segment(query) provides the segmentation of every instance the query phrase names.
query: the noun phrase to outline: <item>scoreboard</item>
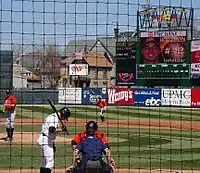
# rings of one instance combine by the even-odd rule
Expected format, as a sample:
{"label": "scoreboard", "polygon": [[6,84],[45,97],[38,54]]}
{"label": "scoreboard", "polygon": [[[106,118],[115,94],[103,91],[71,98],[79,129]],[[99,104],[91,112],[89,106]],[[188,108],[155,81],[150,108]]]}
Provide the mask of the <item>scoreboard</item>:
{"label": "scoreboard", "polygon": [[137,67],[137,73],[136,78],[139,79],[190,79],[190,64],[166,64],[150,65],[138,64]]}
{"label": "scoreboard", "polygon": [[136,42],[133,42],[124,41],[120,42],[117,42],[116,45],[116,56],[117,60],[122,59],[135,59],[136,49]]}
{"label": "scoreboard", "polygon": [[121,42],[116,42],[116,80],[116,84],[119,86],[124,86],[135,85],[136,71],[136,42],[124,41],[119,41]]}

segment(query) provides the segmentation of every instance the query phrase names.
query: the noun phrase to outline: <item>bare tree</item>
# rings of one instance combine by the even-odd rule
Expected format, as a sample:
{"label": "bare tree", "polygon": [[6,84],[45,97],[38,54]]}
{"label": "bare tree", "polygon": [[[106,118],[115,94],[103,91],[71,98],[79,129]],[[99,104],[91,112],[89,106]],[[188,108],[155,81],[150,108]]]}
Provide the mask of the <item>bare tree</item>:
{"label": "bare tree", "polygon": [[18,58],[18,61],[20,57],[27,52],[28,48],[28,46],[19,44],[16,44],[12,46],[13,53],[13,57],[14,59],[12,60],[16,61]]}
{"label": "bare tree", "polygon": [[54,88],[58,85],[60,77],[60,65],[61,55],[60,51],[56,45],[52,44],[43,44],[42,46],[38,46],[36,49],[35,55],[39,57],[39,59],[35,65],[33,72],[34,74],[41,77],[42,81],[42,86],[45,88]]}

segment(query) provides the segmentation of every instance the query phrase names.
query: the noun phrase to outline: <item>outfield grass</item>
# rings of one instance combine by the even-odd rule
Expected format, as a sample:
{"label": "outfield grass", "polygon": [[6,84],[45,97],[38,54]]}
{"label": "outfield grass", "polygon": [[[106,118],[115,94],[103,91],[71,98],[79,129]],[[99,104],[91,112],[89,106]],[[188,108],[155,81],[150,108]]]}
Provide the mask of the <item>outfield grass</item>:
{"label": "outfield grass", "polygon": [[[150,119],[171,120],[192,121],[200,121],[200,110],[192,109],[191,110],[182,108],[151,108],[132,107],[122,108],[116,107],[118,108],[113,107],[109,108],[109,106],[104,115],[105,115],[106,119],[117,120],[125,120],[146,119]],[[20,118],[38,118],[42,119],[50,113],[52,112],[52,109],[48,106],[19,106],[21,107],[17,107],[17,117]],[[99,117],[98,113],[98,109],[94,106],[93,107],[73,106],[69,106],[70,109],[72,114],[72,117],[76,118],[85,119],[93,119]],[[62,108],[59,104],[58,108]]]}

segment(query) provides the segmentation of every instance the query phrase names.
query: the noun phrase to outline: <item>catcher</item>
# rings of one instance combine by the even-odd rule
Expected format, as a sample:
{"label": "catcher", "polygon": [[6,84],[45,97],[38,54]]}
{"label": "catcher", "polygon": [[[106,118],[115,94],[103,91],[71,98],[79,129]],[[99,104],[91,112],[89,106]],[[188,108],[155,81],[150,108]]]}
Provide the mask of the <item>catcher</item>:
{"label": "catcher", "polygon": [[[95,136],[96,131],[92,124],[89,124],[92,126],[87,126],[86,131],[86,135],[85,139],[78,143],[73,153],[73,161],[72,165],[69,169],[74,173],[84,173],[87,169],[87,168],[91,169],[92,167],[93,173],[97,168],[98,170],[100,169],[102,173],[113,173],[112,165],[113,166],[114,166],[112,161],[111,158],[111,153],[109,148],[99,139]],[[79,153],[82,153],[82,159],[79,164],[76,165],[77,161],[78,160],[76,160],[79,155]],[[102,157],[103,153],[105,154],[107,159],[107,163],[103,161]]]}
{"label": "catcher", "polygon": [[[98,124],[94,121],[90,121],[86,124],[85,128],[87,129],[89,127],[93,127],[95,131],[95,136],[99,139],[110,149],[109,143],[107,137],[100,131],[98,131]],[[82,131],[84,132],[78,133],[77,133],[73,139],[72,138],[71,144],[73,151],[76,148],[77,144],[86,138],[86,130]]]}

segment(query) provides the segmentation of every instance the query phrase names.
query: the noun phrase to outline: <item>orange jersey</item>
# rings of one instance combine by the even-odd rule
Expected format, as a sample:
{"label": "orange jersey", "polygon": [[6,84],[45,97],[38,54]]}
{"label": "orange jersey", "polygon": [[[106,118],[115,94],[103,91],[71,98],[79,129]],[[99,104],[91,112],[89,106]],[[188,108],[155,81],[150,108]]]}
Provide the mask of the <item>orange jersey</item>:
{"label": "orange jersey", "polygon": [[106,105],[105,101],[101,101],[103,100],[100,101],[100,100],[97,102],[97,106],[100,108],[104,108]]}
{"label": "orange jersey", "polygon": [[[4,102],[4,107],[6,111],[10,110],[14,110],[16,106],[16,97],[12,95],[8,95],[10,96],[7,96]],[[12,104],[13,104],[13,106],[9,105]]]}
{"label": "orange jersey", "polygon": [[[76,134],[76,135],[72,140],[72,145],[77,145],[78,143],[86,138],[86,131],[83,131],[83,132]],[[103,142],[103,143],[108,145],[108,143],[109,143],[107,138],[102,132],[98,131],[96,131],[95,134],[95,136]]]}

